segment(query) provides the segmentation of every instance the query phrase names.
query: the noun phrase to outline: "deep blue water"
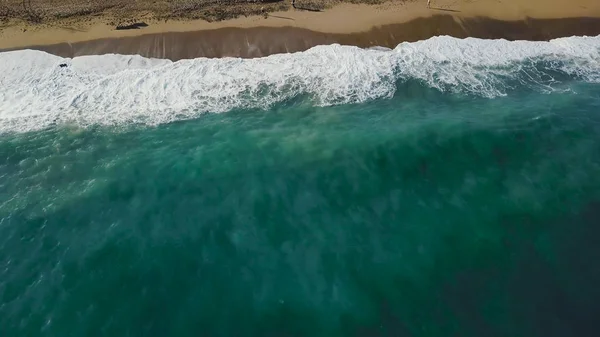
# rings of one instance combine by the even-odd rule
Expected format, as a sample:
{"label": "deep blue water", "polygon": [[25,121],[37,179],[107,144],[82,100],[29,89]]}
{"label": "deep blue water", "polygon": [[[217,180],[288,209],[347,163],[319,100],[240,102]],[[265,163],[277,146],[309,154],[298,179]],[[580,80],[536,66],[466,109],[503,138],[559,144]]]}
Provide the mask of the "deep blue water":
{"label": "deep blue water", "polygon": [[[98,122],[88,115],[102,111],[77,110],[80,117],[59,116],[38,128],[42,114],[61,108],[61,100],[36,114],[26,109],[17,91],[5,91],[1,98],[24,110],[12,117],[5,104],[1,110],[0,159],[0,336],[17,336],[463,336],[598,336],[597,319],[600,305],[600,85],[591,79],[596,68],[577,66],[567,73],[560,62],[525,61],[517,75],[495,75],[480,88],[499,90],[501,95],[476,94],[462,77],[456,86],[433,87],[424,79],[395,80],[389,96],[321,107],[317,91],[288,96],[267,106],[234,107],[224,113],[189,115],[160,124]],[[34,106],[43,93],[41,89],[28,97]],[[72,104],[90,102],[83,91]],[[279,93],[303,87],[296,84],[280,89]],[[272,95],[273,86],[265,85],[262,94]],[[146,111],[133,104],[123,111]]]}

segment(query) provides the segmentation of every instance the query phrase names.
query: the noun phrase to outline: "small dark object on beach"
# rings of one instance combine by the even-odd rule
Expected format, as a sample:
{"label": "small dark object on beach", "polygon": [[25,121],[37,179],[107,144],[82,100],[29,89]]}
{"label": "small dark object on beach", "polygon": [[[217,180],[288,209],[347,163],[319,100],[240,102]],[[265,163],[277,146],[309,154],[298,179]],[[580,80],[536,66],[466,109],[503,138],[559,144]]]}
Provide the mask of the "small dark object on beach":
{"label": "small dark object on beach", "polygon": [[60,64],[59,67],[63,68],[68,66],[66,65],[68,64],[62,63],[64,64]]}
{"label": "small dark object on beach", "polygon": [[144,22],[139,22],[128,25],[118,25],[116,28],[116,30],[122,30],[139,29],[144,27],[148,27],[148,24]]}

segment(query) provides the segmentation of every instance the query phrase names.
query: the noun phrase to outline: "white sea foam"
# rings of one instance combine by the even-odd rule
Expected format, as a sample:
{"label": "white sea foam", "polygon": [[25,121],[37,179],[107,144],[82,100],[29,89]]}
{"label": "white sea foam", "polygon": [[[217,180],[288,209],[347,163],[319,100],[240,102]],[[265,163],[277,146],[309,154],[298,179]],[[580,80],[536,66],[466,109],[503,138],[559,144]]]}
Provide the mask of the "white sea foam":
{"label": "white sea foam", "polygon": [[[114,55],[88,56],[65,59],[42,52],[29,50],[0,53],[0,132],[37,130],[58,123],[73,123],[79,125],[137,123],[157,124],[194,117],[207,112],[222,112],[237,108],[264,108],[300,94],[308,94],[316,105],[346,104],[393,96],[397,83],[413,79],[442,91],[451,91],[493,97],[507,94],[512,86],[523,85],[550,88],[557,74],[600,83],[600,36],[594,37],[572,37],[543,42],[467,39],[437,37],[414,43],[402,43],[392,50],[380,48],[365,49],[338,45],[320,46],[301,53],[275,55],[257,59],[211,59],[201,58],[176,62],[132,56]],[[68,67],[58,67],[65,62]]]}

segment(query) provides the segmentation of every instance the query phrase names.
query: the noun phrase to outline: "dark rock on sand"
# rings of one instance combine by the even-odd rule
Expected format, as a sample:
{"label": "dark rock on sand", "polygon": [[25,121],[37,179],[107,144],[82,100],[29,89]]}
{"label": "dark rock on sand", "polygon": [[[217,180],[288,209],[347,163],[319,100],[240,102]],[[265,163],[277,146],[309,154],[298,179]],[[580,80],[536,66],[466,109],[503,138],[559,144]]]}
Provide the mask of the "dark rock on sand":
{"label": "dark rock on sand", "polygon": [[139,22],[135,23],[127,25],[118,25],[116,28],[116,30],[123,30],[138,29],[146,27],[148,27],[148,24],[144,22]]}

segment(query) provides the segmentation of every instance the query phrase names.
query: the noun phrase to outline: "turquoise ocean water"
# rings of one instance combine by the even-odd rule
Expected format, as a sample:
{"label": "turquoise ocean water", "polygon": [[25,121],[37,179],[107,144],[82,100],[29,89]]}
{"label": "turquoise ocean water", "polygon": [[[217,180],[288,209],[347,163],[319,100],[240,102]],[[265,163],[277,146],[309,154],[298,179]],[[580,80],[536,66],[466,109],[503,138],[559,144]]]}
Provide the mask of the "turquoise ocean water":
{"label": "turquoise ocean water", "polygon": [[63,59],[31,50],[0,54],[0,303],[0,336],[362,336],[597,336],[600,294],[600,38],[569,38],[540,43],[450,39],[441,37],[387,51],[325,45],[303,53],[250,60],[192,60],[176,62],[115,55]]}

